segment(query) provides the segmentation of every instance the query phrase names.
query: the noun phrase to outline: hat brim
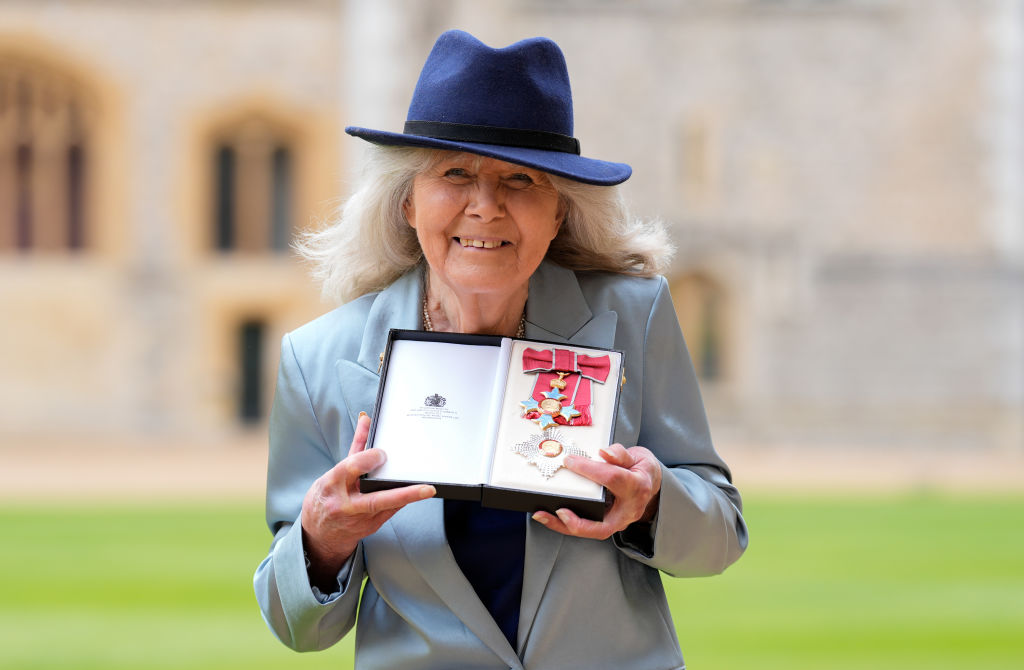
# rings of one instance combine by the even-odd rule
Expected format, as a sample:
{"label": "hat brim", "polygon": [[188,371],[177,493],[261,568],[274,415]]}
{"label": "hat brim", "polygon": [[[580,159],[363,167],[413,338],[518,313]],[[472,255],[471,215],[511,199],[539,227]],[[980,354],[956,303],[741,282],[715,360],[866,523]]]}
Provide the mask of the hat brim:
{"label": "hat brim", "polygon": [[424,136],[382,131],[352,126],[344,128],[346,133],[373,143],[390,146],[406,146],[463,151],[538,169],[551,174],[588,184],[608,186],[625,182],[631,175],[632,169],[628,164],[611,162],[588,158],[569,153],[511,146],[447,140]]}

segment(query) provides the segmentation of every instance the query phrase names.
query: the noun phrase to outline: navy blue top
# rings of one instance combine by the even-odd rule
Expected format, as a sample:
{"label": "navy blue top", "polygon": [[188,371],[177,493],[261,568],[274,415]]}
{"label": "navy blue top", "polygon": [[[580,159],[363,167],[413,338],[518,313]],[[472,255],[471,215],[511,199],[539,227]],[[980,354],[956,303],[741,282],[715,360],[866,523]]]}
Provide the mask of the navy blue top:
{"label": "navy blue top", "polygon": [[524,513],[482,507],[478,502],[444,500],[444,515],[446,536],[458,565],[514,649],[518,649],[516,640],[523,580],[526,522]]}

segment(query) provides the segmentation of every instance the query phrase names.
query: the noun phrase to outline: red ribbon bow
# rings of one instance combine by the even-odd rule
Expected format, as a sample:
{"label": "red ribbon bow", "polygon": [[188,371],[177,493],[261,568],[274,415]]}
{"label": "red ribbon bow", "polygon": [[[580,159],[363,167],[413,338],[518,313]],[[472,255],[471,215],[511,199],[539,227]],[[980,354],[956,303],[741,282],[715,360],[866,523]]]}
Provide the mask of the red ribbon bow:
{"label": "red ribbon bow", "polygon": [[563,349],[541,350],[527,348],[523,354],[523,372],[548,371],[573,372],[578,373],[584,377],[601,383],[605,382],[610,370],[610,359],[608,355],[595,357]]}
{"label": "red ribbon bow", "polygon": [[[569,373],[561,375],[567,386],[560,393],[567,397],[561,401],[563,405],[571,403],[580,414],[569,420],[560,415],[553,417],[555,422],[561,425],[589,425],[593,422],[590,410],[591,401],[591,381],[605,383],[610,371],[610,357],[606,355],[595,357],[565,349],[537,350],[528,347],[523,354],[523,369],[525,373],[538,372],[538,378],[531,397],[539,402],[546,398],[545,393],[552,391],[551,380],[559,378],[559,373]],[[540,412],[532,411],[523,415],[530,420],[540,417]]]}

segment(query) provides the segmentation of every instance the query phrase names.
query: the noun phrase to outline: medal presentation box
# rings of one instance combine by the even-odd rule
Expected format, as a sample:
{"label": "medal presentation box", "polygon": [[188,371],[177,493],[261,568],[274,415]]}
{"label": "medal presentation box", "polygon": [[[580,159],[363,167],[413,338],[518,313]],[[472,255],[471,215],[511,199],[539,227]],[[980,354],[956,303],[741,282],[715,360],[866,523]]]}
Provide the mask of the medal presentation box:
{"label": "medal presentation box", "polygon": [[605,488],[563,467],[563,461],[570,453],[602,461],[598,450],[611,444],[623,372],[623,354],[618,351],[503,337],[391,329],[382,364],[381,381],[366,448],[384,449],[386,464],[360,479],[360,491],[367,492],[423,483],[433,484],[441,498],[480,501],[484,506],[529,512],[567,508],[587,519],[603,519],[606,497]]}

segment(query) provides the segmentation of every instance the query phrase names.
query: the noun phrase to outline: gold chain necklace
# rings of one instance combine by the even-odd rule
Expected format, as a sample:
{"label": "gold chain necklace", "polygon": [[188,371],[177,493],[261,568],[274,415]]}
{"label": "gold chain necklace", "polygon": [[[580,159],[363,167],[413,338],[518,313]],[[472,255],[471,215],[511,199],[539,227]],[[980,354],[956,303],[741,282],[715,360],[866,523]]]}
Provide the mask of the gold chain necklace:
{"label": "gold chain necklace", "polygon": [[[427,298],[425,294],[424,295],[422,307],[424,331],[433,332],[433,327],[429,312]],[[514,338],[523,338],[525,334],[526,323],[525,318],[525,309],[524,307]]]}

